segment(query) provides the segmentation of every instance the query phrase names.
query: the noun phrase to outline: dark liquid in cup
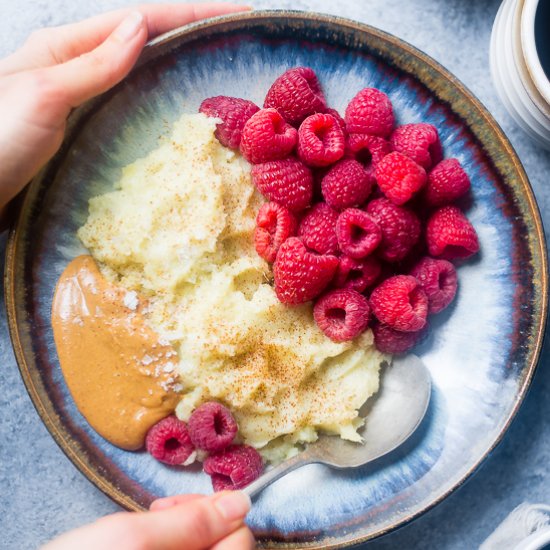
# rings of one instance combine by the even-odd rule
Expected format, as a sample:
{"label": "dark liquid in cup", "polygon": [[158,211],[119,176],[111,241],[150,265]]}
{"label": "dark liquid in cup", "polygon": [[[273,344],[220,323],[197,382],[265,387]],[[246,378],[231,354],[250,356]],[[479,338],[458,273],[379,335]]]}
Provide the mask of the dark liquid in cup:
{"label": "dark liquid in cup", "polygon": [[540,0],[537,9],[535,17],[535,42],[540,62],[548,79],[550,80],[550,0]]}

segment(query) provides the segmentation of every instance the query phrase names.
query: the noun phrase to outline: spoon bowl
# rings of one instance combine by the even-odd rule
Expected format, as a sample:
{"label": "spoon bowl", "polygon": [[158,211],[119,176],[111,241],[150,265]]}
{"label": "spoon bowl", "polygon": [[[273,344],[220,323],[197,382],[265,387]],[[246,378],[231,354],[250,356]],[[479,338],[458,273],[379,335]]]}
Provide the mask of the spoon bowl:
{"label": "spoon bowl", "polygon": [[310,444],[300,453],[265,472],[262,476],[243,489],[252,499],[266,487],[288,473],[304,465],[314,463],[324,464],[335,469],[357,468],[373,461],[391,452],[407,440],[415,431],[424,417],[428,407],[431,393],[431,380],[429,372],[420,359],[412,354],[393,360],[391,366],[387,366],[381,377],[381,383],[379,391],[367,401],[361,412],[366,419],[365,424],[359,432],[365,442],[357,443],[344,440],[337,436],[322,435],[316,442]]}

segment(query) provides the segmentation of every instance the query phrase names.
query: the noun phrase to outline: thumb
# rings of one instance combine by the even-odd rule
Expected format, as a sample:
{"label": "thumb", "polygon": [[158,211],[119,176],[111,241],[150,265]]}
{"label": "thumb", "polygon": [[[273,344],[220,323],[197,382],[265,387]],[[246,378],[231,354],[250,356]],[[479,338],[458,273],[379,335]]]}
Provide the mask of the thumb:
{"label": "thumb", "polygon": [[48,68],[48,75],[62,94],[63,99],[68,107],[75,107],[89,99],[111,88],[126,76],[136,61],[147,39],[147,26],[143,16],[139,11],[132,11],[98,47],[91,51],[64,63]]}
{"label": "thumb", "polygon": [[250,500],[247,495],[239,491],[229,491],[216,494],[207,498],[197,498],[156,511],[152,511],[135,517],[141,524],[139,531],[143,535],[147,532],[147,539],[157,542],[155,548],[161,549],[184,548],[188,549],[203,548],[208,548],[238,530],[243,526],[244,519],[250,508]]}
{"label": "thumb", "polygon": [[[185,498],[178,497],[172,500],[178,504],[153,511],[142,513],[119,513],[104,517],[96,522],[65,534],[45,546],[42,550],[92,550],[107,548],[115,548],[119,550],[134,550],[138,548],[161,550],[195,550],[213,547],[219,543],[218,549],[230,550],[249,550],[254,548],[254,540],[250,531],[244,523],[244,519],[250,508],[250,498],[239,491],[218,493],[209,497],[196,495]],[[163,502],[166,507],[170,502]]]}

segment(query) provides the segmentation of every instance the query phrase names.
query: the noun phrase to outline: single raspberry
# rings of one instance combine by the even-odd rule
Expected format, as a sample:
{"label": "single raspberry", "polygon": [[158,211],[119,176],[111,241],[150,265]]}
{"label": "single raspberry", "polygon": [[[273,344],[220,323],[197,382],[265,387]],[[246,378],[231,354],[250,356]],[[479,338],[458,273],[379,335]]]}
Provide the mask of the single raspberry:
{"label": "single raspberry", "polygon": [[273,266],[274,280],[274,285],[277,296],[282,303],[295,304],[306,302],[318,296],[328,285],[333,277],[338,265],[338,258],[332,255],[319,255],[308,251],[302,241],[295,237],[290,237],[281,246]]}
{"label": "single raspberry", "polygon": [[311,170],[294,157],[281,160],[277,160],[254,165],[251,170],[252,180],[260,192],[269,200],[277,202],[292,211],[299,211],[305,209],[311,204],[313,192],[313,178]]}
{"label": "single raspberry", "polygon": [[378,248],[377,253],[382,259],[392,263],[400,261],[405,258],[417,242],[420,236],[421,230],[421,225],[417,216],[410,210],[405,207],[395,205],[386,198],[380,198],[371,201],[367,206],[367,211],[378,224],[382,232],[382,240]]}
{"label": "single raspberry", "polygon": [[310,67],[297,67],[287,71],[277,78],[268,91],[264,103],[264,108],[274,108],[278,110],[288,123],[295,124],[300,124],[307,116],[317,112],[324,112],[326,106],[325,99],[315,72]]}
{"label": "single raspberry", "polygon": [[260,476],[263,469],[263,462],[261,457],[257,450],[250,446],[246,445],[231,445],[220,451],[212,454],[206,458],[203,464],[203,468],[206,473],[211,476],[213,487],[215,491],[242,489]]}
{"label": "single raspberry", "polygon": [[262,109],[251,116],[244,126],[241,137],[240,148],[242,154],[250,163],[255,164],[285,158],[291,153],[297,142],[297,130],[287,123],[282,117],[276,109]]}
{"label": "single raspberry", "polygon": [[337,288],[343,288],[353,290],[362,293],[378,279],[381,273],[382,269],[381,265],[377,258],[370,256],[366,258],[358,259],[352,258],[346,255],[342,255],[339,259],[339,264],[334,278],[333,285]]}
{"label": "single raspberry", "polygon": [[385,137],[389,136],[392,131],[394,123],[394,116],[391,102],[386,94],[375,88],[364,88],[351,100],[346,109],[345,114],[346,129],[350,133],[370,134]]}
{"label": "single raspberry", "polygon": [[409,273],[416,278],[427,295],[429,304],[429,313],[437,313],[443,310],[451,303],[455,296],[457,289],[457,274],[453,265],[448,260],[435,259],[428,257],[424,257],[416,264]]}
{"label": "single raspberry", "polygon": [[406,155],[426,170],[428,170],[443,158],[442,149],[437,129],[433,125],[426,123],[412,123],[400,126],[395,129],[390,139],[394,151],[402,153]]}
{"label": "single raspberry", "polygon": [[387,155],[392,151],[390,144],[387,140],[381,137],[365,134],[349,134],[347,138],[346,147],[346,154],[348,158],[353,158],[362,164],[365,168],[373,173],[378,163]]}
{"label": "single raspberry", "polygon": [[215,136],[221,144],[232,149],[238,149],[240,144],[243,128],[250,117],[254,114],[259,111],[259,107],[250,101],[243,99],[225,96],[216,96],[204,100],[199,107],[199,111],[209,117],[219,118],[223,121],[216,125]]}
{"label": "single raspberry", "polygon": [[396,330],[407,332],[415,332],[425,327],[428,310],[428,299],[417,278],[407,275],[396,275],[385,280],[371,292],[370,305],[373,313],[379,321]]}
{"label": "single raspberry", "polygon": [[377,165],[375,171],[375,175],[378,185],[381,190],[394,204],[401,205],[410,200],[425,184],[427,180],[427,176],[424,168],[402,153],[396,152],[392,152],[384,157]]}
{"label": "single raspberry", "polygon": [[474,228],[461,210],[453,206],[445,206],[434,212],[428,220],[426,228],[426,238],[429,254],[436,257],[440,257],[445,259],[466,258],[478,252],[479,248],[478,238]]}
{"label": "single raspberry", "polygon": [[346,127],[344,119],[342,117],[336,109],[330,108],[326,108],[324,111],[325,114],[328,114],[334,117],[342,131],[343,131],[344,135],[346,135]]}
{"label": "single raspberry", "polygon": [[334,163],[343,156],[345,147],[345,139],[344,134],[338,123],[334,117],[328,114],[317,113],[308,117],[301,123],[298,133],[298,143],[297,150],[299,158],[306,164],[310,166],[317,167],[327,166]]}
{"label": "single raspberry", "polygon": [[300,222],[297,234],[309,249],[321,254],[335,254],[339,252],[338,240],[335,232],[336,223],[339,214],[325,203],[317,203],[305,213]]}
{"label": "single raspberry", "polygon": [[371,192],[374,181],[372,177],[366,169],[358,162],[352,159],[343,159],[332,166],[322,180],[321,186],[324,199],[330,206],[338,210],[342,210],[349,207],[359,206],[365,202]]}
{"label": "single raspberry", "polygon": [[270,202],[262,205],[257,215],[256,222],[256,226],[254,235],[255,247],[258,255],[270,263],[274,262],[278,250],[281,244],[289,237],[296,233],[297,221],[295,217],[286,207],[274,202]]}
{"label": "single raspberry", "polygon": [[440,161],[432,170],[428,176],[428,181],[424,191],[424,199],[429,206],[441,206],[449,204],[468,192],[471,184],[468,176],[457,159],[451,158]]}
{"label": "single raspberry", "polygon": [[330,291],[319,298],[314,305],[313,312],[314,318],[319,328],[333,341],[338,342],[351,340],[359,335],[367,328],[370,318],[370,307],[367,299],[356,291],[348,289],[339,289]]}
{"label": "single raspberry", "polygon": [[408,351],[416,345],[425,333],[425,329],[415,332],[404,332],[396,330],[386,325],[378,323],[373,326],[374,340],[376,348],[382,353],[397,354],[402,354]]}
{"label": "single raspberry", "polygon": [[148,430],[145,441],[145,445],[148,452],[156,459],[161,462],[171,465],[185,465],[193,461],[195,456],[195,448],[191,440],[186,423],[178,419],[176,416],[172,415],[161,420]]}
{"label": "single raspberry", "polygon": [[230,411],[224,406],[216,402],[206,402],[195,409],[188,420],[188,429],[191,440],[197,448],[210,452],[216,452],[223,449],[232,443],[237,433],[238,427],[236,422]]}
{"label": "single raspberry", "polygon": [[339,215],[336,225],[336,233],[341,252],[353,258],[363,258],[369,255],[375,250],[382,240],[382,232],[376,221],[366,212],[360,209],[354,208],[348,208]]}

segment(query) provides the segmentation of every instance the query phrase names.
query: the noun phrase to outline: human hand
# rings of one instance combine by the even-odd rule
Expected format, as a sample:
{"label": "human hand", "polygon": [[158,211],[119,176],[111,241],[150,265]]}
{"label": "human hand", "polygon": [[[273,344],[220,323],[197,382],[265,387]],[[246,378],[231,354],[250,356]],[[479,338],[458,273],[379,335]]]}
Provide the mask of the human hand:
{"label": "human hand", "polygon": [[138,513],[119,513],[104,517],[93,523],[65,534],[44,546],[42,550],[112,550],[200,550],[204,549],[221,550],[248,550],[255,547],[254,537],[244,523],[244,518],[250,507],[250,499],[243,493],[237,491],[217,493],[211,496],[197,495],[181,495],[157,500],[151,504],[150,512]]}
{"label": "human hand", "polygon": [[200,4],[167,4],[143,5],[133,10],[125,9],[114,11],[73,24],[39,30],[32,34],[23,47],[10,56],[0,61],[0,118],[2,125],[0,132],[0,211],[30,180],[58,149],[63,139],[67,117],[71,110],[94,96],[106,91],[123,79],[133,66],[147,40],[174,28],[199,19],[249,9],[244,6],[222,3]]}

